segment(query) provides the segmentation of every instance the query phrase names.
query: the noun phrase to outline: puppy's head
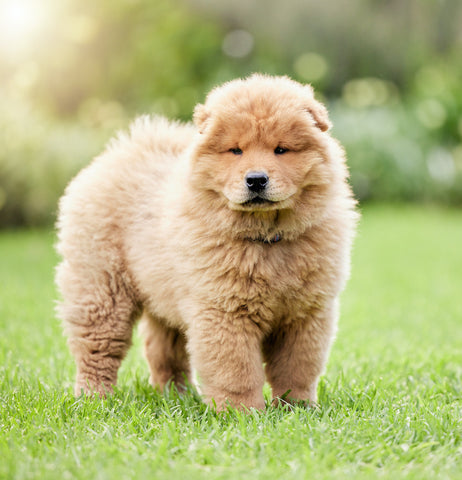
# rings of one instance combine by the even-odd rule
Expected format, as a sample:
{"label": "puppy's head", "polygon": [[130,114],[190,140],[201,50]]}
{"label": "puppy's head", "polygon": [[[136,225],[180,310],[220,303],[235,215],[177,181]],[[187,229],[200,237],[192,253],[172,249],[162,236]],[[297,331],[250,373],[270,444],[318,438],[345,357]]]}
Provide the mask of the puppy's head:
{"label": "puppy's head", "polygon": [[208,96],[204,105],[197,105],[194,114],[194,120],[199,132],[199,136],[193,166],[194,183],[200,188],[215,193],[233,210],[253,212],[288,209],[293,209],[307,190],[329,182],[329,168],[325,167],[329,154],[328,147],[330,136],[326,133],[330,126],[327,111],[323,105],[314,99],[312,87],[294,82],[286,77],[272,77],[260,75],[254,75],[244,80],[234,80],[212,91]]}

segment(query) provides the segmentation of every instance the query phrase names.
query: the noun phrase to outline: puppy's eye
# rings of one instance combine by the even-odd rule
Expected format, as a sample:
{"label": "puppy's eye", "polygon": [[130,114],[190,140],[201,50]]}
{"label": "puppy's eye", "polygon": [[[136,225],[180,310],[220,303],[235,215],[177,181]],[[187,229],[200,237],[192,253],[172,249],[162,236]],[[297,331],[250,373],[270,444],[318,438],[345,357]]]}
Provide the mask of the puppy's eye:
{"label": "puppy's eye", "polygon": [[230,151],[229,152],[233,153],[235,155],[242,155],[243,153],[243,151],[239,148],[232,148],[228,150]]}
{"label": "puppy's eye", "polygon": [[281,155],[289,151],[287,150],[289,149],[285,148],[279,146],[275,148],[274,153],[277,155]]}

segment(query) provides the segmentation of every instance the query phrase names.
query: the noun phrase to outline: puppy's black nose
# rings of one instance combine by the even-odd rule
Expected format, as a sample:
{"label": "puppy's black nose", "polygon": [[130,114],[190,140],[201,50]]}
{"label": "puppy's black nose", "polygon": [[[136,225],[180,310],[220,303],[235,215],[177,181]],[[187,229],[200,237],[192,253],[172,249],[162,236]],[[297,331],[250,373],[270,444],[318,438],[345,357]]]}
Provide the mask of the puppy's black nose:
{"label": "puppy's black nose", "polygon": [[249,190],[256,193],[260,192],[266,188],[269,182],[269,176],[264,172],[250,172],[246,175],[245,180],[246,184]]}

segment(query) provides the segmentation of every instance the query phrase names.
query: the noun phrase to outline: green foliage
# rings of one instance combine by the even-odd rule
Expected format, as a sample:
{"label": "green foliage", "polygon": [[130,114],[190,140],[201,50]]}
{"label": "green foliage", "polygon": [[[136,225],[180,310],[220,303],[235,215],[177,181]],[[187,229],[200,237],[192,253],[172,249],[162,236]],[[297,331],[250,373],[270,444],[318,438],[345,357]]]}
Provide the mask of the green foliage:
{"label": "green foliage", "polygon": [[103,129],[90,129],[66,122],[57,122],[19,102],[9,103],[9,108],[0,111],[0,142],[2,146],[0,150],[0,226],[29,225],[49,224],[54,219],[58,201],[68,180],[101,149],[106,135]]}
{"label": "green foliage", "polygon": [[188,117],[194,105],[203,94],[204,86],[211,82],[222,64],[221,45],[223,34],[220,24],[201,19],[177,0],[157,0],[153,2],[124,0],[120,2],[83,0],[78,2],[70,0],[58,7],[53,5],[53,0],[45,0],[44,9],[46,14],[61,24],[61,28],[55,25],[47,30],[37,42],[37,47],[22,64],[13,58],[10,68],[3,73],[11,89],[23,91],[37,103],[45,106],[60,116],[85,115],[85,108],[89,102],[96,100],[115,103],[120,108],[135,111],[139,109],[143,111],[154,109],[173,116]]}
{"label": "green foliage", "polygon": [[60,327],[53,315],[53,266],[57,260],[52,248],[53,234],[45,232],[3,232],[0,236],[1,265],[0,280],[0,478],[16,479],[111,478],[209,478],[213,479],[314,478],[411,478],[416,479],[457,478],[461,469],[462,378],[460,340],[462,334],[460,292],[462,217],[459,211],[369,206],[364,212],[354,253],[352,277],[343,299],[340,326],[327,369],[319,389],[319,408],[289,411],[268,407],[265,412],[247,415],[233,410],[220,415],[207,408],[193,391],[179,397],[173,389],[162,396],[149,388],[147,367],[141,353],[139,336],[121,368],[118,391],[106,400],[72,398],[74,366]]}
{"label": "green foliage", "polygon": [[335,133],[346,147],[355,191],[360,200],[397,200],[462,205],[462,72],[461,41],[458,28],[462,19],[462,6],[458,0],[444,2],[349,0],[326,2],[287,0],[282,10],[277,0],[265,2],[213,2],[209,0],[132,0],[112,1],[4,0],[0,5],[0,85],[4,100],[0,109],[0,226],[49,224],[54,220],[57,200],[74,173],[100,151],[106,140],[138,114],[156,113],[189,121],[195,104],[216,84],[256,71],[289,75],[302,82],[311,82],[330,107]]}
{"label": "green foliage", "polygon": [[454,63],[446,65],[436,62],[432,65],[422,66],[416,73],[407,95],[403,97],[391,83],[375,78],[354,79],[345,85],[342,97],[331,105],[335,131],[348,153],[354,189],[360,199],[421,201],[462,204],[462,116],[462,85],[458,79],[462,73],[462,65],[458,66]]}
{"label": "green foliage", "polygon": [[[229,28],[238,28],[246,30],[255,36],[255,48],[264,43],[277,55],[277,61],[272,63],[278,72],[290,73],[303,81],[312,83],[329,97],[338,97],[346,83],[354,78],[375,77],[392,82],[401,90],[407,89],[417,70],[426,64],[461,65],[460,51],[462,46],[460,27],[462,20],[462,3],[458,0],[431,1],[413,0],[391,0],[387,1],[365,0],[337,0],[333,2],[313,0],[285,0],[283,6],[279,0],[266,0],[262,2],[250,2],[246,0],[235,0],[231,2],[217,2],[213,0],[188,0],[189,5],[201,5],[203,12],[212,12],[218,18],[225,21]],[[256,56],[262,56],[260,50]]]}
{"label": "green foliage", "polygon": [[361,201],[371,200],[424,202],[462,205],[462,144],[440,143],[437,132],[431,131],[419,123],[414,106],[407,108],[400,104],[362,109],[355,109],[340,101],[332,104],[331,112],[334,124],[334,133],[346,148],[351,177],[351,182],[357,198]]}

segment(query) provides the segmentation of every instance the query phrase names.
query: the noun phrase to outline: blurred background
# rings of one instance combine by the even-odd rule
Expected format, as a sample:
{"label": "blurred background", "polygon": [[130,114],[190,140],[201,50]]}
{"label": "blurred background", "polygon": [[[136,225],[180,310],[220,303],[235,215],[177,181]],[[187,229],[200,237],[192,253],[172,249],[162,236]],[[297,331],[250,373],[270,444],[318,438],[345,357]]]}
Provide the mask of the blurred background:
{"label": "blurred background", "polygon": [[354,190],[361,201],[400,201],[462,205],[462,2],[458,0],[339,0],[330,3],[316,0],[97,0],[0,0],[0,227],[51,225],[55,218],[57,201],[70,178],[96,155],[117,129],[125,128],[138,113],[157,113],[189,121],[194,107],[214,85],[255,71],[286,75],[315,86],[318,98],[327,103],[334,125],[334,133],[346,147]]}

